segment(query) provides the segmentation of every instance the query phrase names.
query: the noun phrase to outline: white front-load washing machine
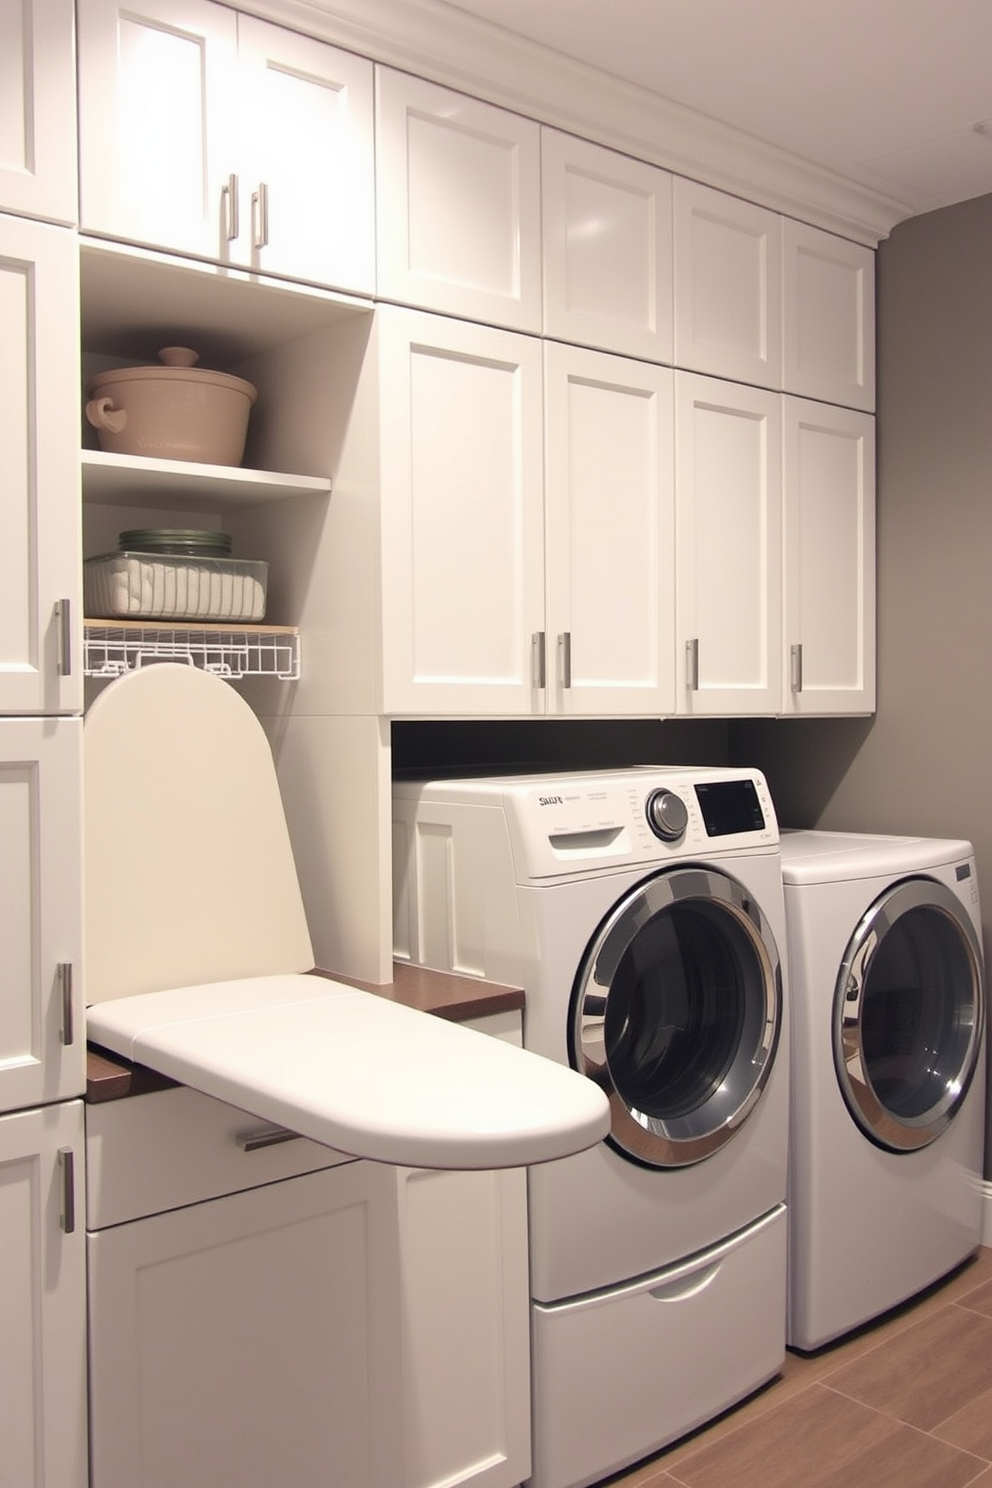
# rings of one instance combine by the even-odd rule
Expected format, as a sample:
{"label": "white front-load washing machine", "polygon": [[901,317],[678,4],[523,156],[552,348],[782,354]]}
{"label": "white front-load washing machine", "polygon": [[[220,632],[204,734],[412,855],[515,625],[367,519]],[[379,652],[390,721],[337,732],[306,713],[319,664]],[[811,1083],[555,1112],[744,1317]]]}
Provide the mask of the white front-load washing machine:
{"label": "white front-load washing machine", "polygon": [[525,988],[525,1047],[582,1071],[606,1090],[614,1113],[608,1140],[579,1156],[534,1167],[528,1173],[532,1308],[532,1488],[579,1488],[647,1455],[741,1399],[779,1371],[785,1350],[788,1049],[783,974],[785,926],[777,821],[763,776],[755,770],[648,767],[620,771],[397,783],[393,791],[396,955],[417,963]]}
{"label": "white front-load washing machine", "polygon": [[983,1053],[984,989],[978,885],[971,845],[968,841],[784,830],[782,842],[792,1006],[792,1133],[789,1192],[790,1252],[788,1343],[800,1349],[815,1349],[914,1295],[963,1261],[980,1243],[986,1083]]}

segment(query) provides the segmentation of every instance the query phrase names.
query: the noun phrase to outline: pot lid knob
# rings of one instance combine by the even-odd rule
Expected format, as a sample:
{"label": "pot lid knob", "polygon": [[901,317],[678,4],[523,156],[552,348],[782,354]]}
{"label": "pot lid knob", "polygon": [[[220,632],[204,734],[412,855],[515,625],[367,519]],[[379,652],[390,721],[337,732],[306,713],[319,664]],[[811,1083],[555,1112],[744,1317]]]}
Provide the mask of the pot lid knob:
{"label": "pot lid knob", "polygon": [[167,366],[184,367],[192,367],[199,359],[199,353],[189,348],[177,346],[161,348],[158,354],[161,362]]}

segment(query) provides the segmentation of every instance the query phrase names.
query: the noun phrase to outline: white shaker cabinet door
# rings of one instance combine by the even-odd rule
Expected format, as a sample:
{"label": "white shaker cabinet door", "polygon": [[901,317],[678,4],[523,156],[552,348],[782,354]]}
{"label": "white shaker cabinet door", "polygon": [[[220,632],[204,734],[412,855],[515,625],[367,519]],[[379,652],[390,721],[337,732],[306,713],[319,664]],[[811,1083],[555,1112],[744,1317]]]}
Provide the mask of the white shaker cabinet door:
{"label": "white shaker cabinet door", "polygon": [[388,1427],[399,1411],[396,1219],[392,1169],[377,1164],[353,1164],[259,1187],[89,1234],[91,1452],[94,1484],[102,1488],[199,1488],[207,1483],[262,1488],[340,1484],[352,1488],[391,1488],[400,1480],[398,1435]]}
{"label": "white shaker cabinet door", "polygon": [[51,714],[81,711],[83,698],[81,643],[81,532],[78,440],[80,393],[78,344],[71,331],[79,319],[78,252],[72,230],[16,217],[0,216],[0,564],[0,714]]}
{"label": "white shaker cabinet door", "polygon": [[0,1317],[3,1321],[0,1403],[0,1481],[12,1488],[87,1488],[86,1299],[83,1163],[83,1106],[80,1100],[0,1116],[0,1230],[3,1258],[0,1274]]}
{"label": "white shaker cabinet door", "polygon": [[547,588],[548,712],[605,716],[668,714],[674,709],[674,526],[673,373],[670,369],[549,342],[546,348],[547,465]]}
{"label": "white shaker cabinet door", "polygon": [[225,258],[240,232],[236,154],[238,102],[236,63],[237,23],[235,12],[206,0],[78,0],[79,43],[80,225],[86,231],[208,258]]}
{"label": "white shaker cabinet door", "polygon": [[76,132],[73,0],[6,0],[0,7],[0,209],[68,224],[75,223],[77,207],[76,168]]}
{"label": "white shaker cabinet door", "polygon": [[679,712],[689,715],[776,715],[781,709],[782,582],[781,395],[687,373],[676,373],[677,654],[684,669],[679,688]]}
{"label": "white shaker cabinet door", "polygon": [[81,979],[81,769],[82,723],[80,719],[12,719],[0,721],[0,840],[3,844],[2,892],[0,896],[0,1110],[26,1107],[81,1094],[85,1087],[85,1036]]}
{"label": "white shaker cabinet door", "polygon": [[875,704],[875,421],[870,415],[788,396],[784,401],[785,641],[787,668],[784,686],[785,711],[798,715],[871,713]]}
{"label": "white shaker cabinet door", "polygon": [[241,187],[241,233],[231,255],[259,270],[359,293],[373,293],[375,256],[374,223],[373,71],[371,62],[294,32],[244,16],[238,16],[238,45],[242,111],[238,165]]}
{"label": "white shaker cabinet door", "polygon": [[381,67],[377,69],[376,187],[377,191],[377,288],[381,298],[520,330],[541,331],[540,202],[540,130],[534,121],[427,82]]}
{"label": "white shaker cabinet door", "polygon": [[875,405],[875,317],[874,284],[875,256],[872,250],[819,229],[787,219],[783,221],[784,354],[783,386],[788,392],[871,412]]}
{"label": "white shaker cabinet door", "polygon": [[545,334],[554,338],[667,364],[672,362],[672,178],[666,171],[569,135],[546,128],[542,130],[543,249]]}
{"label": "white shaker cabinet door", "polygon": [[536,650],[544,627],[544,569],[541,345],[535,338],[385,306],[377,312],[380,366],[383,713],[393,715],[526,715],[545,711]]}
{"label": "white shaker cabinet door", "polygon": [[399,1210],[399,1250],[402,1282],[403,1488],[433,1488],[462,1483],[484,1488],[516,1488],[530,1473],[529,1301],[525,1172],[521,1169],[467,1173],[396,1169]]}
{"label": "white shaker cabinet door", "polygon": [[709,187],[679,177],[674,180],[674,240],[675,362],[678,367],[765,387],[780,388],[782,371],[781,225],[777,214]]}

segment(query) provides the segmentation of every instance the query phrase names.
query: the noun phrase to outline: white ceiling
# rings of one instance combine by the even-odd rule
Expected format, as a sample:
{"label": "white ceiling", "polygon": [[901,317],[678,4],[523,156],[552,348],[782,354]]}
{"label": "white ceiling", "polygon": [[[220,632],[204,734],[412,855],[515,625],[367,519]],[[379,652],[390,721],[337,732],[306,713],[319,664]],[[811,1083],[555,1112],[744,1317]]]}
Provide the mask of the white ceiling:
{"label": "white ceiling", "polygon": [[457,8],[771,143],[903,202],[913,212],[926,211],[992,191],[992,0],[446,0]]}

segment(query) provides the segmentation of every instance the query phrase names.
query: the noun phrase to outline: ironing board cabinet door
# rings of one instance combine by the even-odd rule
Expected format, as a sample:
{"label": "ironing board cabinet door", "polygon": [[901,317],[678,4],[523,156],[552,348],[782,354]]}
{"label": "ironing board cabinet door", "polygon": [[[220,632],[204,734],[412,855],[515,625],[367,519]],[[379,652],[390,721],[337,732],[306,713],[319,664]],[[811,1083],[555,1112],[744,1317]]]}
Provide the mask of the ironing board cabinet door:
{"label": "ironing board cabinet door", "polygon": [[340,1483],[352,1488],[388,1488],[399,1481],[396,1433],[383,1428],[399,1399],[395,1227],[392,1170],[378,1164],[352,1163],[89,1234],[92,1479],[101,1488],[174,1488],[178,1484],[236,1484],[241,1488]]}

